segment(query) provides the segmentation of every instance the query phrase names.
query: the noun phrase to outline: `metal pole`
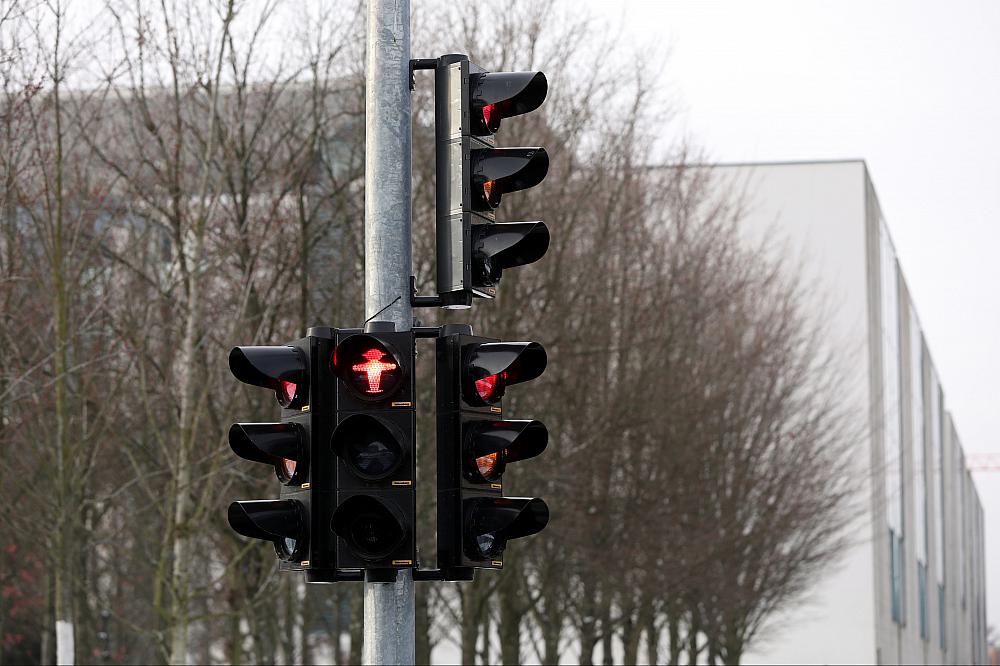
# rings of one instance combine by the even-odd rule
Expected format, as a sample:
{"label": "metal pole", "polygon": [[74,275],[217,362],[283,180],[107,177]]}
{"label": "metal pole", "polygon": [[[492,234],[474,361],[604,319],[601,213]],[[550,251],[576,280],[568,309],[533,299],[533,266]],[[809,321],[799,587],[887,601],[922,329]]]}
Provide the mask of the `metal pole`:
{"label": "metal pole", "polygon": [[[365,285],[365,318],[378,314],[376,320],[394,322],[397,331],[409,330],[412,324],[409,278],[411,274],[411,106],[409,85],[410,35],[410,0],[368,0],[366,74]],[[412,570],[400,570],[394,583],[365,582],[363,664],[413,664],[415,660],[414,597]]]}

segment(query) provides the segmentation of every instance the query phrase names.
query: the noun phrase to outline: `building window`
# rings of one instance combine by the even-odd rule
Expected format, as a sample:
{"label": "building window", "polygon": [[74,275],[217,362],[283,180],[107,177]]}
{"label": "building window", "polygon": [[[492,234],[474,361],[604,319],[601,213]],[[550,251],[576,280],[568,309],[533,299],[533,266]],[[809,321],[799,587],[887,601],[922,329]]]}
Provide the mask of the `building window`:
{"label": "building window", "polygon": [[926,564],[918,562],[917,569],[918,576],[919,614],[919,625],[920,637],[926,641],[929,637],[927,607],[927,569]]}
{"label": "building window", "polygon": [[899,625],[905,622],[904,560],[902,554],[904,511],[902,462],[903,454],[901,397],[902,364],[900,339],[901,325],[899,301],[898,269],[894,250],[885,223],[880,223],[880,263],[882,387],[882,437],[885,480],[885,505],[889,539],[889,553],[892,617]]}
{"label": "building window", "polygon": [[941,650],[946,650],[947,646],[946,641],[946,626],[945,603],[945,589],[944,585],[938,585],[938,604],[939,626],[940,638],[939,642]]}
{"label": "building window", "polygon": [[944,456],[943,423],[943,396],[938,378],[933,367],[930,367],[930,441],[933,460],[932,464],[934,497],[933,506],[934,538],[934,567],[936,574],[936,588],[938,592],[938,622],[939,642],[942,650],[945,649],[945,612],[944,594],[946,578],[945,574],[944,527],[944,491],[945,487],[943,470]]}
{"label": "building window", "polygon": [[915,310],[911,306],[909,322],[910,362],[909,366],[910,386],[911,444],[913,467],[913,505],[915,532],[914,536],[918,579],[918,604],[920,635],[923,640],[929,640],[927,604],[928,540],[928,490],[929,478],[925,450],[925,425],[927,416],[924,406],[924,354],[922,334]]}
{"label": "building window", "polygon": [[904,568],[903,563],[904,551],[902,538],[889,529],[891,588],[891,608],[893,620],[898,624],[903,624],[905,620],[905,601],[903,579]]}

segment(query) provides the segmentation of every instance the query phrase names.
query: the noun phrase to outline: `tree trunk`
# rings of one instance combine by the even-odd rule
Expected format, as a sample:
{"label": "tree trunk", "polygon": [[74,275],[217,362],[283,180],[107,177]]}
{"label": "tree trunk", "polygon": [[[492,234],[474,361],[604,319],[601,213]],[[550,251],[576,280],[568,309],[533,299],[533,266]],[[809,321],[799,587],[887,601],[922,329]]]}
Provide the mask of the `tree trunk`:
{"label": "tree trunk", "polygon": [[430,597],[430,589],[428,585],[416,586],[415,595],[415,661],[419,664],[430,664],[432,647],[430,634],[431,626],[429,609]]}
{"label": "tree trunk", "polygon": [[597,643],[595,610],[592,594],[593,590],[589,586],[585,586],[584,591],[583,616],[579,627],[580,641],[580,662],[581,666],[593,666],[593,654]]}
{"label": "tree trunk", "polygon": [[520,578],[518,570],[514,569],[507,572],[507,579],[501,582],[498,592],[500,611],[499,633],[501,650],[501,661],[504,666],[515,666],[521,663],[520,647],[521,637],[521,616],[522,610],[518,600]]}
{"label": "tree trunk", "polygon": [[491,615],[489,611],[489,602],[485,601],[481,606],[480,619],[480,633],[482,640],[482,647],[480,651],[480,660],[482,664],[492,664],[491,651],[491,625],[492,627]]}
{"label": "tree trunk", "polygon": [[362,586],[354,585],[351,590],[349,607],[350,609],[350,629],[351,635],[349,661],[350,664],[360,664],[362,655],[363,643],[363,599]]}
{"label": "tree trunk", "polygon": [[604,609],[602,615],[602,630],[603,628],[602,645],[603,649],[602,662],[603,666],[613,666],[614,662],[613,647],[613,643],[614,633],[611,628],[611,614],[610,601],[604,605]]}
{"label": "tree trunk", "polygon": [[627,612],[624,616],[622,628],[623,656],[623,663],[627,666],[635,666],[638,661],[639,644],[641,633],[637,621],[632,612]]}
{"label": "tree trunk", "polygon": [[659,650],[660,632],[657,623],[657,618],[655,609],[650,604],[649,611],[645,618],[645,629],[647,652],[647,662],[652,665],[659,664]]}
{"label": "tree trunk", "polygon": [[52,622],[54,615],[54,580],[52,576],[46,575],[44,579],[45,590],[44,595],[44,613],[40,635],[40,664],[51,664],[55,662],[52,657],[53,649],[53,636],[51,632]]}
{"label": "tree trunk", "polygon": [[561,631],[561,618],[546,618],[541,624],[541,628],[543,637],[544,655],[543,661],[547,664],[558,665],[560,657],[559,646]]}
{"label": "tree trunk", "polygon": [[241,616],[238,605],[235,601],[235,594],[230,594],[230,601],[229,606],[231,613],[229,620],[227,644],[227,663],[237,666],[243,663],[242,644],[242,636],[240,628]]}
{"label": "tree trunk", "polygon": [[669,658],[668,663],[672,666],[677,666],[680,660],[680,656],[682,649],[682,643],[680,635],[680,614],[673,610],[668,617],[668,622]]}
{"label": "tree trunk", "polygon": [[471,665],[476,663],[476,650],[479,634],[479,615],[478,610],[479,598],[478,581],[460,587],[461,603],[461,642],[462,664]]}
{"label": "tree trunk", "polygon": [[688,664],[696,664],[701,650],[698,645],[698,635],[700,631],[700,624],[698,621],[696,612],[692,611],[690,615],[690,621],[688,639]]}

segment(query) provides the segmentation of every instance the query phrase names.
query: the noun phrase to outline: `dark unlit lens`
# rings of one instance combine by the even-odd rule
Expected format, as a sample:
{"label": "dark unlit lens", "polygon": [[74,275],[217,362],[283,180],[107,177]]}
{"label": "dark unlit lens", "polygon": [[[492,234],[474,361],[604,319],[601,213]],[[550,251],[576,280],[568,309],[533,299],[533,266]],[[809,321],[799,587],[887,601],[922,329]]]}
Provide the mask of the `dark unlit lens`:
{"label": "dark unlit lens", "polygon": [[495,533],[491,532],[491,533],[482,534],[477,536],[476,539],[477,546],[482,554],[487,557],[493,557],[493,550],[495,547],[497,542]]}
{"label": "dark unlit lens", "polygon": [[392,471],[396,465],[399,455],[398,446],[393,442],[388,442],[384,438],[376,435],[370,439],[364,440],[356,440],[349,445],[348,453],[354,466],[363,474],[372,477],[380,477]]}
{"label": "dark unlit lens", "polygon": [[351,533],[352,539],[358,548],[368,553],[375,554],[380,554],[391,548],[396,536],[397,527],[389,517],[372,514],[364,514],[356,519],[352,527]]}

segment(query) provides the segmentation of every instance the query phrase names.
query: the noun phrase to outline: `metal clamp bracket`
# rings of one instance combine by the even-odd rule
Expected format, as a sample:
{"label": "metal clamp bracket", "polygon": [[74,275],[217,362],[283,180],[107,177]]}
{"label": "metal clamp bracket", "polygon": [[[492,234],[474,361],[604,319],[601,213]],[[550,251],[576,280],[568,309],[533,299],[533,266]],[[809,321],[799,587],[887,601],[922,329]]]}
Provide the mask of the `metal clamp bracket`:
{"label": "metal clamp bracket", "polygon": [[456,306],[471,307],[473,298],[471,293],[464,291],[450,292],[436,296],[418,296],[415,281],[415,277],[411,276],[410,280],[411,292],[411,297],[410,301],[411,307],[443,307]]}

